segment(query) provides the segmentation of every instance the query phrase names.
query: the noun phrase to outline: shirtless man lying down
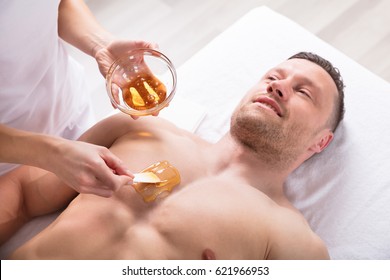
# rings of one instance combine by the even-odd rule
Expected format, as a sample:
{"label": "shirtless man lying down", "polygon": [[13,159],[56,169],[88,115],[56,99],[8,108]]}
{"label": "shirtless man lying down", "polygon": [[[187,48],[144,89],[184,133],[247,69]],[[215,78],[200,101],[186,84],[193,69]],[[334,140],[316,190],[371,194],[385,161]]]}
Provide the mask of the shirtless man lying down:
{"label": "shirtless man lying down", "polygon": [[167,121],[154,117],[145,117],[135,121],[123,114],[115,115],[100,122],[84,134],[80,140],[107,147],[123,161],[132,172],[138,172],[156,162],[167,160],[180,171],[181,181],[167,197],[146,203],[134,189],[132,180],[108,198],[87,194],[79,194],[65,185],[51,173],[32,167],[24,166],[9,173],[0,178],[0,241],[4,242],[29,219],[66,207],[57,219],[45,229],[11,254],[10,258],[19,259],[236,259],[328,259],[329,255],[323,242],[311,229],[303,217],[289,202],[283,192],[283,184],[290,173],[313,154],[321,152],[331,141],[335,130],[343,115],[343,83],[337,70],[327,61],[312,53],[299,53],[268,71],[244,97],[232,115],[230,131],[216,144],[211,144],[188,132],[180,129]]}

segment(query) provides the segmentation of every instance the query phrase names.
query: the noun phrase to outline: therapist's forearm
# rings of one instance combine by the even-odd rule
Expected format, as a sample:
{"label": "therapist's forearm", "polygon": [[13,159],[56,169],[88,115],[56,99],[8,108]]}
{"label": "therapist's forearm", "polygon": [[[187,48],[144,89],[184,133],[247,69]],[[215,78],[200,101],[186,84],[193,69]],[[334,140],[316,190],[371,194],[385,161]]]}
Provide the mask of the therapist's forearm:
{"label": "therapist's forearm", "polygon": [[53,137],[36,133],[28,132],[8,127],[0,124],[0,162],[2,162],[29,165],[44,168],[49,164],[48,161],[47,154],[52,155],[56,146],[61,140],[60,138]]}
{"label": "therapist's forearm", "polygon": [[96,52],[100,49],[108,45],[113,38],[114,37],[100,25],[86,4],[81,0],[61,0],[59,8],[58,29],[59,35],[62,39],[89,55],[95,57]]}

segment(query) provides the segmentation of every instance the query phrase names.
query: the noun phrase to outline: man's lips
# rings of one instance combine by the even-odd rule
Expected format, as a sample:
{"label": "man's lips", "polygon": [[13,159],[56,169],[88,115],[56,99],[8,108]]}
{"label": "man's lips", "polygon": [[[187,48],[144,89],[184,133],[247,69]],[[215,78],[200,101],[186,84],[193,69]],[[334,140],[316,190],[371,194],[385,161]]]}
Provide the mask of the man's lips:
{"label": "man's lips", "polygon": [[280,117],[282,117],[283,116],[281,107],[279,105],[275,100],[266,96],[262,96],[257,98],[256,98],[254,102],[257,103],[261,104],[261,106],[265,107],[272,110]]}

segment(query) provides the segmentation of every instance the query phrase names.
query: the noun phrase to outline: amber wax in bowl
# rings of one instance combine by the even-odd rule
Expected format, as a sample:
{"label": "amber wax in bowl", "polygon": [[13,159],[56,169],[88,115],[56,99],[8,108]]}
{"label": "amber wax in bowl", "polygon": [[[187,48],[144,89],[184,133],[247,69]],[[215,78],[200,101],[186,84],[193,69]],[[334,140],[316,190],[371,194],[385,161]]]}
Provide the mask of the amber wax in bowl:
{"label": "amber wax in bowl", "polygon": [[142,116],[155,114],[168,105],[175,95],[177,77],[175,68],[169,59],[159,51],[151,49],[135,49],[118,59],[111,65],[106,78],[106,86],[109,97],[111,101],[118,109],[127,114],[137,116]]}

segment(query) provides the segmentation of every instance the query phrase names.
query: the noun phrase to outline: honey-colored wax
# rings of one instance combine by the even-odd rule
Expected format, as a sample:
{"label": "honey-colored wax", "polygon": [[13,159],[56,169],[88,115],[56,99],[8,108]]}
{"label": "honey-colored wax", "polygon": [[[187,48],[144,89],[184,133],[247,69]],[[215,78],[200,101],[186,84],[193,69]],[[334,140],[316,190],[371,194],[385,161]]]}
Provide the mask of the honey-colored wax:
{"label": "honey-colored wax", "polygon": [[140,74],[122,87],[123,98],[127,105],[136,110],[144,110],[152,108],[163,102],[166,98],[166,86],[158,79],[154,75],[146,73]]}
{"label": "honey-colored wax", "polygon": [[154,201],[158,198],[161,198],[166,196],[171,192],[173,188],[180,184],[181,179],[179,171],[167,161],[160,161],[144,169],[141,173],[146,172],[151,172],[157,176],[161,181],[157,183],[134,183],[133,186],[135,189],[142,197],[145,202],[150,202]]}

